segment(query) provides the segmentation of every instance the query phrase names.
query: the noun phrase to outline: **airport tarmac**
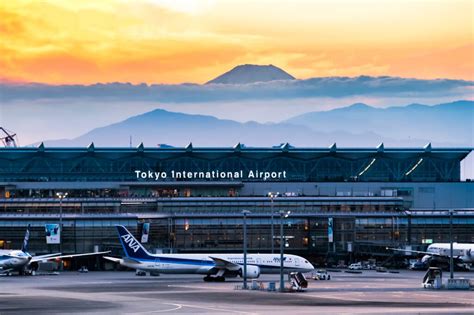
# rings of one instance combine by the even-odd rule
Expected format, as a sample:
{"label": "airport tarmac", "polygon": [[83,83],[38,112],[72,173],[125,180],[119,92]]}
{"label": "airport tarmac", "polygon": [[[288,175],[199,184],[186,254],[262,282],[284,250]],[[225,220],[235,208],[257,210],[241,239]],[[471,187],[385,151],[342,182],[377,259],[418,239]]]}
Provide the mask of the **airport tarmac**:
{"label": "airport tarmac", "polygon": [[[421,289],[421,281],[424,271],[402,271],[398,273],[378,273],[374,271],[365,271],[361,274],[351,274],[342,272],[332,273],[332,281],[319,281],[309,280],[309,287],[306,292],[296,293],[286,293],[236,290],[235,287],[242,284],[241,278],[231,279],[223,283],[202,282],[202,276],[194,275],[162,275],[158,277],[145,276],[135,276],[135,272],[92,272],[85,274],[74,272],[65,272],[58,275],[0,277],[0,314],[54,314],[63,313],[138,314],[282,314],[423,314],[474,314],[474,291],[458,291],[448,290],[438,291]],[[279,275],[263,275],[258,280],[263,282],[278,281]],[[474,272],[462,272],[455,276],[474,279]]]}

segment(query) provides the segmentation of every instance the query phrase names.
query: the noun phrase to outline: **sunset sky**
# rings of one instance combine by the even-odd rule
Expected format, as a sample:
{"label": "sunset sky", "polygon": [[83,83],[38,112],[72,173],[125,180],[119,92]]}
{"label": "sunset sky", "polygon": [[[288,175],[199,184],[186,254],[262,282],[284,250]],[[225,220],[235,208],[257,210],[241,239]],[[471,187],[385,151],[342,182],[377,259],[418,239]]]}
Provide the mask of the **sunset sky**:
{"label": "sunset sky", "polygon": [[298,78],[329,76],[385,75],[422,78],[474,79],[474,1],[429,1],[383,1],[379,0],[353,1],[292,1],[198,0],[156,0],[134,1],[116,0],[96,1],[18,1],[8,0],[0,3],[0,80],[40,82],[55,84],[89,84],[99,82],[166,83],[179,83],[186,82],[203,83],[239,64],[275,64]]}

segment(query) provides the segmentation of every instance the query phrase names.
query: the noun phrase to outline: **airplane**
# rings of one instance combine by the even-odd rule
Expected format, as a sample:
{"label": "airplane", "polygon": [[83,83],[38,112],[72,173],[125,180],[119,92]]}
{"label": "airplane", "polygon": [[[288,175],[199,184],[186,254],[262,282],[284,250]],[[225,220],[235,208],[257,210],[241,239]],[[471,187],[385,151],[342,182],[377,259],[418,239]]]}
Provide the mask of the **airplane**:
{"label": "airplane", "polygon": [[28,253],[28,245],[30,233],[28,225],[22,245],[21,250],[0,250],[0,275],[10,275],[12,271],[17,271],[20,275],[33,274],[33,271],[39,262],[69,258],[81,257],[82,256],[98,255],[110,253],[110,251],[67,255],[61,255],[61,253],[56,253],[34,256]]}
{"label": "airplane", "polygon": [[[225,281],[225,278],[236,277],[238,276],[243,277],[243,254],[163,254],[150,254],[136,238],[123,226],[118,225],[117,228],[120,242],[125,252],[125,257],[119,258],[104,256],[102,257],[108,260],[133,269],[166,274],[200,274],[205,275],[203,281]],[[247,254],[247,278],[252,279],[257,278],[262,274],[276,274],[280,272],[280,254]],[[315,269],[313,265],[304,258],[294,255],[284,255],[284,273],[297,272],[309,272]]]}
{"label": "airplane", "polygon": [[[387,248],[396,251],[413,253],[414,254],[422,254],[424,255],[421,260],[422,264],[430,265],[433,263],[449,264],[450,254],[450,243],[434,243],[429,245],[426,251],[409,250],[405,249],[395,248]],[[465,243],[461,243],[453,242],[453,258],[455,263],[459,265],[463,265],[470,264],[474,263],[474,244]]]}

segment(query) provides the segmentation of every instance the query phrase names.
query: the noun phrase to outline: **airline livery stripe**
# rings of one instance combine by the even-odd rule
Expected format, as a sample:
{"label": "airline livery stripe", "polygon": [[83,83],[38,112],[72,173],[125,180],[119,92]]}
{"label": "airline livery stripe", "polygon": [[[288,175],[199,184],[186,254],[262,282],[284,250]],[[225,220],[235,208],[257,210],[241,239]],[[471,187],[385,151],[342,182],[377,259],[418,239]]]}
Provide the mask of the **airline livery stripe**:
{"label": "airline livery stripe", "polygon": [[[158,263],[162,262],[167,263],[195,265],[210,266],[216,266],[215,262],[209,261],[196,260],[188,259],[164,258],[161,258],[157,257],[157,259],[139,259],[135,258],[135,260],[142,262],[156,262]],[[250,264],[250,263],[247,265],[257,266],[261,268],[273,268],[278,269],[281,267],[279,266],[268,265],[258,264]],[[294,269],[295,267],[288,266],[284,266],[284,269]]]}

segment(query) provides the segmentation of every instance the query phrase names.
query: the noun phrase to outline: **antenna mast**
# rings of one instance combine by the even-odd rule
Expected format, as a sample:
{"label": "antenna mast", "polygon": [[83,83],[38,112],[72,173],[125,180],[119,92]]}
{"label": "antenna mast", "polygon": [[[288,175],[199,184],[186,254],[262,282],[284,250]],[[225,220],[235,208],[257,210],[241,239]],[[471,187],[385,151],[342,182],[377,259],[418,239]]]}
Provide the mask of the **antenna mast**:
{"label": "antenna mast", "polygon": [[[15,139],[16,135],[15,133],[12,133],[0,126],[0,139],[4,146],[7,147],[17,147],[17,144]],[[4,136],[1,135],[4,134]]]}

